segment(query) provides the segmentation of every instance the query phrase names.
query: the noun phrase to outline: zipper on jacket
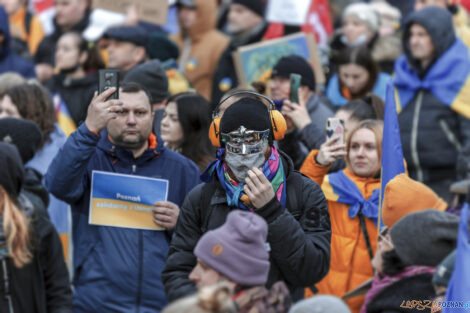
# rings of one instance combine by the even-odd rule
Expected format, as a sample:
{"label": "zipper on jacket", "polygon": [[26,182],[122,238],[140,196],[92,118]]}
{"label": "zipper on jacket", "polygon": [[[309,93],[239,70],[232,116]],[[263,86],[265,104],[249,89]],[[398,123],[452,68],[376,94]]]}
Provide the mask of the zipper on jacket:
{"label": "zipper on jacket", "polygon": [[139,240],[138,244],[139,254],[138,263],[139,261],[138,270],[138,290],[136,302],[136,313],[139,313],[140,311],[141,300],[142,294],[143,264],[143,234],[142,230],[138,230],[139,234]]}
{"label": "zipper on jacket", "polygon": [[460,151],[462,147],[460,143],[453,132],[452,132],[450,128],[444,119],[439,120],[439,122],[441,128],[446,136],[450,143],[454,145],[457,151]]}
{"label": "zipper on jacket", "polygon": [[132,173],[135,174],[136,174],[137,168],[136,164],[133,164],[132,167]]}
{"label": "zipper on jacket", "polygon": [[3,258],[2,261],[2,265],[3,271],[5,299],[7,300],[8,306],[8,310],[10,313],[14,313],[14,312],[11,295],[10,290],[10,283],[8,274],[8,270],[6,262],[6,258]]}
{"label": "zipper on jacket", "polygon": [[423,171],[420,164],[419,160],[418,149],[417,144],[418,146],[418,134],[419,116],[422,104],[423,96],[423,91],[419,91],[416,102],[413,118],[412,124],[411,139],[410,143],[411,145],[411,151],[412,161],[416,169],[417,175],[417,181],[423,182],[424,178]]}

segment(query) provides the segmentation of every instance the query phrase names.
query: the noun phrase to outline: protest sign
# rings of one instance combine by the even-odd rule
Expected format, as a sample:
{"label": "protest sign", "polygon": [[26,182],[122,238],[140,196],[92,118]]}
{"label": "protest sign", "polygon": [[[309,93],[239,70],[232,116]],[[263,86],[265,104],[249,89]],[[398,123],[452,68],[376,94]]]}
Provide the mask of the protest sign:
{"label": "protest sign", "polygon": [[158,179],[132,175],[127,175],[107,172],[93,171],[92,176],[89,217],[89,224],[108,226],[122,227],[140,229],[164,230],[153,222],[153,215],[151,209],[155,202],[162,201],[166,201],[168,192],[168,180]]}
{"label": "protest sign", "polygon": [[234,62],[240,86],[247,87],[254,82],[267,82],[270,78],[272,69],[280,58],[293,54],[301,56],[308,60],[313,67],[317,84],[325,84],[325,79],[315,41],[313,34],[297,33],[282,38],[264,41],[238,48],[233,54]]}
{"label": "protest sign", "polygon": [[140,20],[159,25],[165,25],[168,9],[168,0],[154,0],[150,1],[144,0],[93,0],[93,8],[99,8],[116,12],[125,14],[128,7],[134,5]]}
{"label": "protest sign", "polygon": [[270,0],[268,4],[266,20],[270,22],[282,23],[291,25],[295,25],[302,26],[306,21],[310,6],[311,0],[298,0],[294,1],[290,0]]}

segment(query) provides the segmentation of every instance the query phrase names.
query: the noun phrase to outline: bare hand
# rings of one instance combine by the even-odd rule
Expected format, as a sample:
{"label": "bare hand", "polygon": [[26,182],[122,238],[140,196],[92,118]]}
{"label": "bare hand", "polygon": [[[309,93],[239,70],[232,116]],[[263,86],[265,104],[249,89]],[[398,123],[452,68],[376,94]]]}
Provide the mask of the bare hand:
{"label": "bare hand", "polygon": [[308,112],[307,108],[305,104],[298,104],[290,101],[286,99],[283,104],[282,110],[285,115],[290,119],[291,119],[294,125],[298,130],[302,130],[306,126],[311,123],[311,119]]}
{"label": "bare hand", "polygon": [[271,184],[260,169],[256,168],[253,168],[247,172],[248,176],[245,180],[246,185],[244,186],[244,190],[254,207],[258,209],[264,206],[274,198],[275,194],[273,188]]}
{"label": "bare hand", "polygon": [[327,140],[326,142],[321,145],[319,152],[317,155],[317,161],[320,165],[324,166],[328,166],[335,162],[336,160],[344,157],[347,155],[346,150],[346,145],[342,143],[338,143],[339,137],[335,135]]}
{"label": "bare hand", "polygon": [[177,222],[180,210],[178,206],[174,203],[167,201],[162,202],[156,202],[152,208],[153,214],[153,221],[156,225],[166,228],[164,229],[170,230],[174,228]]}
{"label": "bare hand", "polygon": [[88,108],[87,116],[85,122],[86,125],[89,130],[97,133],[101,132],[105,128],[106,128],[109,121],[117,117],[116,112],[121,111],[122,101],[120,100],[106,100],[112,93],[116,91],[114,87],[109,89],[98,95],[96,91],[94,96]]}

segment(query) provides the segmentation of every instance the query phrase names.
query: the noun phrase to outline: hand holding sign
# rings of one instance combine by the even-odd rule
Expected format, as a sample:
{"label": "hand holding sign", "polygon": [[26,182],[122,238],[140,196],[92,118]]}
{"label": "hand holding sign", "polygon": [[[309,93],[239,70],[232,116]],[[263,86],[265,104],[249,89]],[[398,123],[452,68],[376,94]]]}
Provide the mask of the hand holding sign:
{"label": "hand holding sign", "polygon": [[167,230],[171,230],[175,227],[179,214],[180,209],[177,205],[171,202],[167,201],[161,202],[156,202],[152,209],[153,215],[153,220],[156,225],[166,228]]}
{"label": "hand holding sign", "polygon": [[104,101],[117,90],[113,87],[108,89],[99,95],[95,92],[94,96],[88,108],[87,116],[85,122],[86,126],[90,131],[98,133],[102,131],[107,125],[110,120],[117,118],[116,112],[121,111],[122,101],[120,100],[112,100]]}

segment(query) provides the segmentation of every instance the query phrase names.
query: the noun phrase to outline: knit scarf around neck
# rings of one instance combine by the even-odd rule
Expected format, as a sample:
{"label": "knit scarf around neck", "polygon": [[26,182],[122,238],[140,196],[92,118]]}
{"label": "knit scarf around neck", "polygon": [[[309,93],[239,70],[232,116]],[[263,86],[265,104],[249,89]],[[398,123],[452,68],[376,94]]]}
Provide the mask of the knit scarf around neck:
{"label": "knit scarf around neck", "polygon": [[[217,153],[217,160],[216,160],[209,164],[206,170],[201,176],[201,180],[207,183],[211,181],[214,174],[215,174],[226,193],[228,205],[238,207],[244,210],[248,210],[253,211],[253,207],[250,200],[244,191],[244,183],[238,183],[231,177],[223,160],[224,149],[219,149]],[[271,149],[271,155],[262,167],[262,171],[266,178],[270,181],[276,196],[281,205],[285,207],[286,203],[286,197],[285,182],[286,180],[284,168],[278,152],[274,146]]]}

